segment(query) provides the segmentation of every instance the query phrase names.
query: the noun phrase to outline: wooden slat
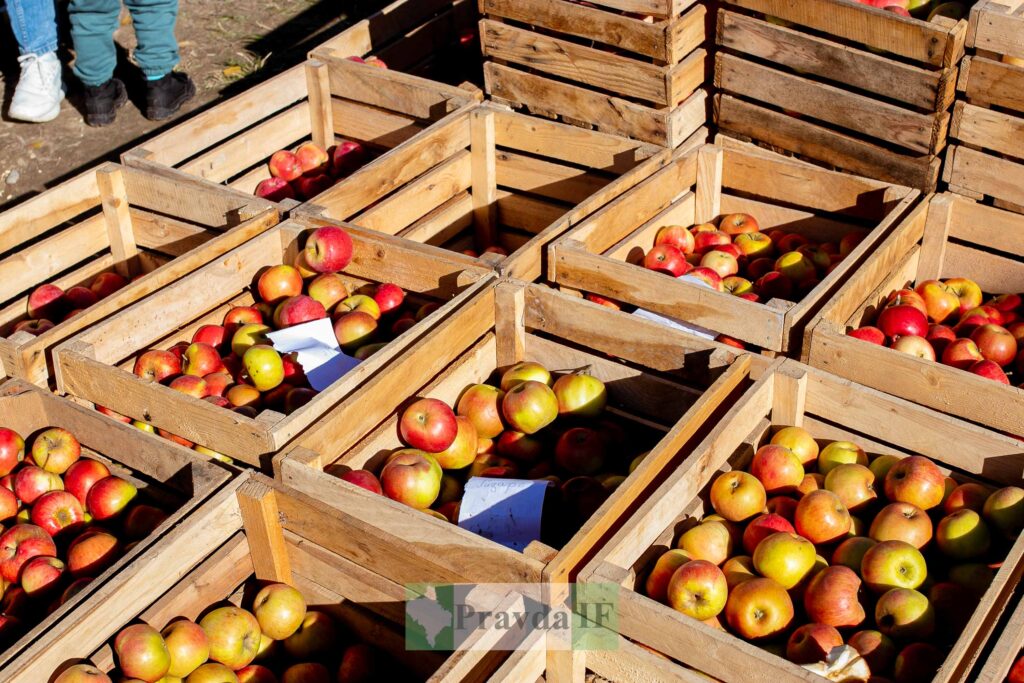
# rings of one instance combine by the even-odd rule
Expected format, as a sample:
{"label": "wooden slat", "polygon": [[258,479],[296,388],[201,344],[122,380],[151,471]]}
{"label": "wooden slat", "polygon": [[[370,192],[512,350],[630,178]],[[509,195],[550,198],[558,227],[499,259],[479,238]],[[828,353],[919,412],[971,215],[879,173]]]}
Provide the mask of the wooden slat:
{"label": "wooden slat", "polygon": [[962,102],[957,102],[954,114],[955,127],[954,136],[963,142],[1020,158],[1024,158],[1024,116],[1013,116],[997,111],[976,106]]}
{"label": "wooden slat", "polygon": [[334,133],[344,138],[391,150],[423,130],[423,126],[411,117],[366,106],[356,102],[335,97],[332,101]]}
{"label": "wooden slat", "polygon": [[60,185],[58,191],[45,192],[1,213],[0,211],[0,254],[31,240],[65,222],[75,218],[100,205],[100,199],[94,168]]}
{"label": "wooden slat", "polygon": [[137,252],[130,211],[128,194],[126,190],[123,170],[116,167],[104,167],[97,172],[97,182],[100,192],[110,248],[115,264],[115,270],[125,278],[131,278],[134,274],[134,263]]}
{"label": "wooden slat", "polygon": [[950,148],[949,152],[951,156],[947,164],[949,171],[948,182],[952,185],[1009,201],[1024,206],[1024,165],[958,145]]}
{"label": "wooden slat", "polygon": [[966,94],[969,101],[977,105],[993,105],[1024,113],[1024,67],[976,56],[966,58],[958,88]]}
{"label": "wooden slat", "polygon": [[579,204],[587,197],[605,186],[610,178],[562,164],[535,158],[500,149],[496,155],[496,180],[498,186],[538,195],[572,204]]}
{"label": "wooden slat", "polygon": [[251,555],[254,573],[258,579],[293,584],[289,553],[279,517],[279,510],[276,491],[264,481],[250,480],[242,485],[238,491],[238,503]]}
{"label": "wooden slat", "polygon": [[488,110],[478,109],[470,114],[471,152],[471,175],[474,235],[476,248],[481,251],[495,244],[497,236],[497,208],[496,204],[498,177],[496,167],[497,163],[495,121],[495,113]]}
{"label": "wooden slat", "polygon": [[978,4],[971,11],[971,46],[981,50],[987,50],[1002,54],[1024,57],[1024,18],[1019,13],[1019,6],[1015,0],[1003,0],[993,1],[989,0]]}

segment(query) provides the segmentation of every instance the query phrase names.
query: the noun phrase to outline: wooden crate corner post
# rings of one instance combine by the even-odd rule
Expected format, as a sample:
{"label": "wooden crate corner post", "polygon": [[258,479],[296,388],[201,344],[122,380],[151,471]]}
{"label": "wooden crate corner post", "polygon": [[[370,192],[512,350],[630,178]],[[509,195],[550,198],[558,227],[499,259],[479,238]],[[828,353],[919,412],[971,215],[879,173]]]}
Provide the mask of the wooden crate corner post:
{"label": "wooden crate corner post", "polygon": [[322,61],[315,59],[309,59],[304,66],[309,99],[309,107],[312,142],[324,150],[328,150],[333,146],[335,140],[331,86],[328,65]]}
{"label": "wooden crate corner post", "polygon": [[471,188],[476,249],[482,253],[487,246],[497,244],[497,189],[495,115],[494,110],[477,108],[470,113]]}
{"label": "wooden crate corner post", "polygon": [[136,245],[123,168],[112,164],[106,164],[97,171],[96,179],[100,194],[102,209],[105,220],[116,272],[129,280],[136,272],[138,251]]}

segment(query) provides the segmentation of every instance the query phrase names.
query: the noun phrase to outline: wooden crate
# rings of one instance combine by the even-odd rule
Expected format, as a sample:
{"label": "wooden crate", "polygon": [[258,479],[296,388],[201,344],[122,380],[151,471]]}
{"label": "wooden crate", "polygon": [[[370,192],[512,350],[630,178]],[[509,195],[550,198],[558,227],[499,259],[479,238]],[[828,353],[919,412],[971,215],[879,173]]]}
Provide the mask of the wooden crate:
{"label": "wooden crate", "polygon": [[484,71],[486,91],[497,101],[525,108],[541,116],[559,117],[564,121],[672,148],[679,146],[706,122],[708,69],[706,44],[709,33],[706,3],[695,0],[601,0],[595,3],[581,3],[570,0],[478,0],[484,19],[480,23],[480,39],[485,58]]}
{"label": "wooden crate", "polygon": [[974,673],[973,681],[977,683],[1003,683],[1014,664],[1021,655],[1024,648],[1024,600],[1020,600],[1009,614],[1005,621],[999,624],[999,633],[997,638]]}
{"label": "wooden crate", "polygon": [[[978,476],[1003,485],[1020,484],[1024,452],[1023,443],[789,360],[783,360],[763,375],[688,458],[632,517],[581,574],[581,581],[609,581],[620,583],[618,625],[622,634],[727,683],[762,681],[820,683],[821,677],[725,632],[713,629],[643,595],[641,582],[659,555],[674,542],[680,521],[709,512],[708,494],[712,480],[722,471],[746,466],[757,447],[768,441],[774,428],[793,425],[805,428],[818,440],[853,440],[870,453],[886,453],[902,457],[913,453],[928,456],[958,479],[971,480]],[[1024,539],[1018,538],[934,681],[964,681],[1024,570]]]}
{"label": "wooden crate", "polygon": [[[132,427],[111,420],[96,412],[59,398],[47,391],[17,378],[0,385],[0,426],[15,430],[30,444],[30,438],[45,428],[56,426],[70,430],[82,444],[83,455],[104,462],[113,473],[132,481],[139,490],[139,498],[154,502],[168,512],[168,518],[147,538],[141,541],[70,600],[48,615],[0,653],[0,667],[7,681],[20,662],[33,659],[40,642],[69,643],[62,639],[77,621],[92,614],[94,605],[103,600],[103,596],[132,584],[137,566],[147,558],[159,558],[158,539],[184,522],[202,503],[232,478],[234,472],[173,443],[146,434]],[[46,681],[47,677],[41,676],[35,681]]]}
{"label": "wooden crate", "polygon": [[482,63],[477,27],[479,16],[475,0],[397,0],[317,47],[331,51],[341,57],[376,57],[385,62],[389,69],[452,85],[483,84]]}
{"label": "wooden crate", "polygon": [[936,362],[928,361],[850,337],[845,333],[873,320],[888,295],[908,284],[936,278],[964,277],[974,279],[985,293],[1024,292],[1024,217],[947,193],[933,198],[921,206],[878,247],[868,265],[853,274],[812,323],[808,363],[860,383],[963,418],[1016,434],[1024,433],[1024,391]]}
{"label": "wooden crate", "polygon": [[941,17],[932,22],[903,17],[849,0],[724,0],[718,17],[715,85],[721,93],[716,96],[716,121],[721,129],[852,173],[930,191],[935,189],[949,128],[959,63],[963,55],[968,23]]}
{"label": "wooden crate", "polygon": [[[361,142],[374,155],[393,148],[452,111],[482,98],[480,89],[468,90],[393,71],[351,61],[325,47],[318,56],[189,119],[124,154],[123,159],[128,165],[144,159],[252,194],[259,182],[270,177],[267,162],[275,151],[291,149],[309,139],[327,149],[339,138]],[[283,209],[295,208],[297,201],[287,200],[279,205]]]}
{"label": "wooden crate", "polygon": [[404,347],[461,306],[473,293],[490,284],[491,272],[447,260],[432,248],[349,227],[354,246],[353,261],[343,273],[353,289],[367,282],[391,281],[408,291],[446,304],[319,394],[313,400],[288,416],[267,408],[253,419],[135,376],[131,370],[138,354],[151,348],[167,348],[177,341],[188,340],[202,324],[219,324],[228,308],[252,304],[251,286],[262,268],[292,262],[304,235],[311,225],[295,218],[255,238],[168,287],[62,344],[55,352],[57,386],[60,392],[102,405],[249,464],[269,466],[269,457],[319,416],[398,355]]}
{"label": "wooden crate", "polygon": [[[345,556],[397,581],[546,582],[563,585],[658,477],[680,459],[680,452],[746,380],[752,365],[763,364],[764,359],[644,321],[634,322],[623,314],[540,286],[507,280],[481,294],[421,340],[390,367],[326,415],[273,461],[276,477],[312,495],[331,507],[330,515],[373,530],[374,544],[354,543]],[[521,553],[386,498],[361,489],[324,471],[333,464],[378,470],[387,454],[399,445],[396,424],[408,398],[427,395],[453,404],[468,385],[486,380],[497,369],[528,358],[554,370],[584,367],[607,384],[611,414],[631,424],[644,425],[661,438],[640,464],[561,550],[535,540]]]}
{"label": "wooden crate", "polygon": [[[470,249],[481,255],[477,265],[497,268],[505,275],[531,281],[543,276],[543,249],[554,238],[667,163],[668,152],[643,143],[511,112],[485,104],[447,117],[297,210],[301,214],[332,220],[344,220],[369,229],[461,252]],[[510,256],[483,253],[489,246],[501,246]],[[706,140],[706,131],[702,130],[685,150]]]}
{"label": "wooden crate", "polygon": [[318,501],[281,486],[259,473],[246,472],[197,509],[186,523],[168,531],[134,566],[131,577],[90,600],[91,610],[77,612],[60,631],[41,634],[39,640],[3,672],[10,683],[37,683],[48,680],[58,668],[85,658],[107,672],[116,665],[110,641],[126,625],[139,619],[160,630],[177,617],[198,618],[208,606],[225,601],[236,604],[251,599],[259,581],[282,581],[300,589],[310,606],[329,613],[345,628],[409,669],[413,679],[450,683],[484,680],[502,654],[483,651],[461,651],[446,661],[444,653],[406,651],[404,630],[406,587],[378,577],[341,557],[337,540],[353,533],[335,520],[323,519]]}
{"label": "wooden crate", "polygon": [[[176,280],[276,224],[280,217],[272,203],[165,169],[123,167],[115,164],[103,164],[0,214],[0,377],[21,377],[44,387],[51,379],[50,352],[60,342],[110,316],[135,301]],[[27,318],[27,299],[32,290],[47,282],[65,288],[89,284],[98,273],[112,270],[129,277],[143,276],[67,321],[36,337],[24,331],[12,332],[13,325]]]}
{"label": "wooden crate", "polygon": [[[548,275],[557,285],[602,295],[707,328],[773,352],[800,353],[804,326],[827,299],[869,255],[920,196],[917,190],[827,170],[720,136],[722,147],[709,145],[689,154],[675,154],[672,163],[569,231],[550,246]],[[836,240],[846,233],[861,232],[866,236],[859,246],[798,303],[777,299],[755,303],[684,281],[675,281],[639,265],[661,226],[677,224],[689,227],[735,211],[754,214],[763,229],[778,227],[823,241]]]}
{"label": "wooden crate", "polygon": [[[975,55],[964,58],[957,86],[960,97],[955,105],[950,136],[960,143],[949,147],[943,177],[952,191],[979,199],[989,199],[996,206],[1024,214],[1024,0],[984,0],[973,8],[967,44],[975,49]],[[1014,64],[1007,61],[1012,58],[1019,60]]]}

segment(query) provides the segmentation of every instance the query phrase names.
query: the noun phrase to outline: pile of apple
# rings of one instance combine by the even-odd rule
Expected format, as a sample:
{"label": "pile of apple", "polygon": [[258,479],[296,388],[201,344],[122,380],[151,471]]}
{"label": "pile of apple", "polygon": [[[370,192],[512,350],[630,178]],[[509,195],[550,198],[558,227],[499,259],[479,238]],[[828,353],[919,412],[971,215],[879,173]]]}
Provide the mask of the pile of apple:
{"label": "pile of apple", "polygon": [[[166,350],[152,348],[138,355],[132,371],[138,376],[253,418],[262,407],[291,413],[316,396],[294,354],[282,354],[274,349],[266,333],[331,316],[335,335],[343,351],[363,360],[437,308],[435,302],[412,308],[400,286],[389,283],[368,286],[359,293],[351,293],[339,273],[352,260],[352,241],[343,228],[325,225],[312,232],[294,264],[272,266],[260,274],[256,288],[259,301],[252,306],[230,308],[220,325],[208,324],[197,329],[190,341],[180,341]],[[188,448],[193,443],[160,429],[156,432]],[[127,424],[131,419],[98,405],[98,410]],[[136,426],[152,433],[153,426],[137,421]],[[199,445],[196,449],[215,457],[219,455]]]}
{"label": "pile of apple", "polygon": [[849,255],[863,238],[863,232],[850,232],[839,241],[816,244],[799,233],[789,233],[777,228],[762,232],[756,219],[748,214],[730,214],[722,217],[718,224],[706,223],[687,228],[679,225],[663,226],[656,234],[653,248],[644,256],[643,267],[675,277],[687,276],[698,279],[715,291],[726,292],[747,300],[765,302],[774,298],[796,301],[812,289],[844,258]]}
{"label": "pile of apple", "polygon": [[0,538],[0,640],[8,643],[67,601],[127,551],[126,545],[145,537],[167,517],[159,508],[136,502],[137,489],[131,482],[112,474],[106,465],[95,459],[81,457],[81,445],[71,432],[54,426],[37,434],[26,457],[25,441],[17,432],[0,427],[0,524],[4,528]]}
{"label": "pile of apple", "polygon": [[550,538],[570,536],[588,519],[640,460],[632,439],[620,424],[604,417],[607,395],[603,382],[581,371],[555,377],[539,363],[521,362],[504,371],[498,384],[473,384],[463,391],[454,410],[440,399],[418,398],[402,412],[399,422],[400,441],[407,446],[391,453],[378,476],[369,471],[336,467],[327,470],[342,479],[457,524],[464,482],[475,476],[537,480],[546,479],[558,486],[558,513],[545,517],[565,525]]}
{"label": "pile of apple", "polygon": [[96,276],[88,286],[74,286],[65,291],[55,284],[45,284],[38,287],[30,293],[27,302],[27,319],[21,320],[12,327],[11,333],[24,331],[34,336],[38,336],[51,329],[57,324],[69,319],[127,285],[129,280],[114,272],[103,272]]}
{"label": "pile of apple", "polygon": [[1010,487],[995,490],[978,483],[958,484],[927,457],[880,455],[870,460],[864,450],[852,442],[830,442],[823,449],[805,429],[787,426],[755,452],[748,471],[736,470],[718,475],[710,486],[710,503],[715,511],[684,531],[675,545],[660,557],[644,584],[647,595],[689,616],[753,642],[800,665],[824,662],[835,647],[850,646],[861,670],[869,667],[873,682],[917,683],[930,680],[945,658],[947,647],[959,636],[1007,550],[1024,527],[1024,488]]}
{"label": "pile of apple", "polygon": [[288,199],[309,200],[325,191],[363,166],[369,158],[366,148],[358,142],[343,140],[326,150],[312,142],[306,142],[298,146],[295,151],[283,150],[275,152],[270,158],[268,166],[271,177],[260,182],[255,189],[255,196],[278,202]]}
{"label": "pile of apple", "polygon": [[891,293],[873,326],[864,326],[848,332],[849,336],[880,345],[927,360],[935,361],[1007,384],[1011,383],[1006,371],[1024,376],[1024,294],[1007,293],[993,297],[983,304],[983,293],[978,284],[967,278],[922,281],[915,289],[906,288]]}
{"label": "pile of apple", "polygon": [[[387,680],[396,673],[382,654],[369,644],[353,640],[327,612],[309,609],[300,591],[284,583],[269,583],[258,591],[249,610],[233,605],[210,607],[198,623],[185,618],[176,619],[160,631],[145,623],[132,624],[121,630],[114,639],[113,648],[122,680],[150,683],[177,681],[193,683],[361,683],[371,680]],[[112,683],[112,678],[90,663],[79,663],[66,668],[53,683]]]}

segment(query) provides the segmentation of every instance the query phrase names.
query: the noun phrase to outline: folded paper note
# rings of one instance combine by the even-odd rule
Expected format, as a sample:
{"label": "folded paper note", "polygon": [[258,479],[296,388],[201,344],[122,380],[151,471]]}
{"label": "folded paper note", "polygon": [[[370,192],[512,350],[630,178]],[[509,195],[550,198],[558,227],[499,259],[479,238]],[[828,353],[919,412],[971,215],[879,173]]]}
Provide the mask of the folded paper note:
{"label": "folded paper note", "polygon": [[322,391],[359,364],[360,360],[345,354],[340,348],[330,320],[326,318],[289,327],[266,335],[278,352],[282,354],[293,352],[297,354],[297,362],[301,365],[312,388],[318,391]]}

